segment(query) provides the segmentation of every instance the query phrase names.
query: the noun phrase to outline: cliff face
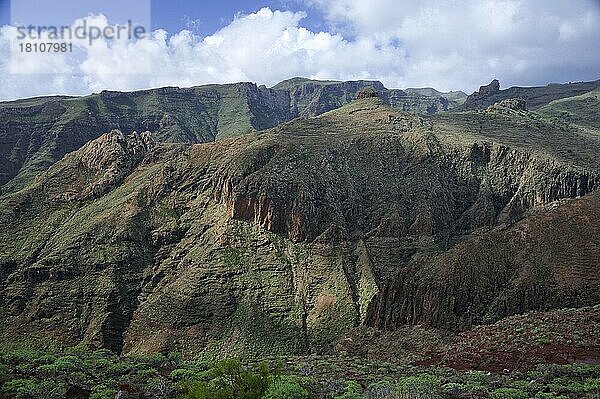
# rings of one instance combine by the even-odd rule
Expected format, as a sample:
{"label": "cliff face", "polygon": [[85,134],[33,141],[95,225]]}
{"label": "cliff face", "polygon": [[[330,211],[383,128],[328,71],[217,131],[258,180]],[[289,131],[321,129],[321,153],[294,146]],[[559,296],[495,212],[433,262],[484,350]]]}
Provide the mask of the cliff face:
{"label": "cliff face", "polygon": [[432,327],[465,330],[479,324],[494,322],[509,316],[532,310],[544,310],[569,307],[575,308],[597,304],[600,300],[600,248],[596,241],[599,236],[600,196],[596,193],[571,201],[549,211],[534,215],[508,228],[494,230],[475,235],[442,254],[432,255],[411,261],[383,286],[381,291],[369,307],[366,324],[384,328],[393,328],[406,324],[418,324]]}
{"label": "cliff face", "polygon": [[[513,144],[539,137],[522,127],[525,116],[504,114],[505,139],[494,140],[479,127],[482,120],[497,121],[496,113],[460,114],[469,119],[457,139],[455,126],[447,119],[411,115],[393,109],[378,99],[367,97],[316,118],[296,120],[267,131],[198,145],[155,144],[144,134],[108,133],[63,158],[26,189],[0,198],[0,341],[21,344],[25,336],[31,345],[74,344],[81,341],[131,354],[178,349],[186,355],[329,352],[342,334],[365,321],[382,327],[424,321],[437,325],[462,326],[482,319],[535,308],[566,306],[597,300],[592,291],[580,291],[581,301],[576,301],[577,284],[560,286],[546,292],[553,301],[535,302],[526,280],[548,282],[546,269],[518,255],[534,251],[525,245],[506,260],[501,255],[512,250],[513,242],[535,246],[536,241],[521,239],[520,220],[558,200],[583,196],[597,188],[600,180],[594,158],[566,158],[561,149],[548,148],[536,152]],[[478,261],[484,274],[477,280],[457,266],[452,276],[441,273],[448,260],[460,248],[484,247],[506,233],[486,230],[512,225],[495,257]],[[568,135],[541,120],[545,134],[540,143],[562,134],[564,145],[599,150],[597,141]],[[514,290],[498,294],[518,270],[532,270]],[[491,295],[480,310],[468,308],[479,296]],[[583,273],[589,273],[590,251],[582,253]],[[571,271],[566,259],[553,270]],[[439,290],[426,288],[430,281],[439,281]],[[451,317],[444,315],[456,303]],[[585,229],[569,232],[578,237]],[[581,213],[582,220],[595,216]],[[476,281],[470,289],[465,282]]]}
{"label": "cliff face", "polygon": [[581,82],[565,84],[552,84],[541,87],[511,87],[500,91],[500,84],[498,80],[494,79],[487,85],[481,86],[479,90],[468,96],[464,103],[456,109],[460,110],[485,109],[497,102],[504,100],[515,98],[524,99],[531,109],[536,109],[555,100],[581,95],[596,89],[600,88],[600,80],[589,82]]}

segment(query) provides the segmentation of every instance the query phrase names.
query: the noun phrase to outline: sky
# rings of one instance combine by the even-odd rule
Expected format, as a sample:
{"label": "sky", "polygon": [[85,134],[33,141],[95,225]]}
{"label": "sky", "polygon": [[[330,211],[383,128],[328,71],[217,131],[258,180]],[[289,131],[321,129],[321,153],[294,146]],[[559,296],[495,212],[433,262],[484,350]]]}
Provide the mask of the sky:
{"label": "sky", "polygon": [[[279,0],[263,1],[111,0],[42,2],[38,0],[0,0],[0,100],[59,94],[83,95],[104,90],[134,90],[165,86],[191,86],[210,83],[250,81],[271,86],[282,80],[295,76],[323,79],[349,80],[364,79],[381,80],[388,88],[431,87],[444,91],[461,90],[470,93],[495,78],[499,79],[502,87],[542,85],[549,83],[600,79],[600,0],[363,0]],[[19,38],[18,26],[92,26],[101,29],[129,21],[144,27],[147,33],[143,39],[98,39],[91,44],[86,40],[64,40],[72,46],[64,53],[24,52],[19,46],[36,40]],[[37,42],[50,42],[47,35]]]}

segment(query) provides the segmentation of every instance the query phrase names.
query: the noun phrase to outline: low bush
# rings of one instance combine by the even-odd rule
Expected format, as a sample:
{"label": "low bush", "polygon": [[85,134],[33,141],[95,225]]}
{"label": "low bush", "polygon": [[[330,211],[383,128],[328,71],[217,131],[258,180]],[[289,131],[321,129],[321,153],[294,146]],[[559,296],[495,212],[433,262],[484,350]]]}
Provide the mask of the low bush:
{"label": "low bush", "polygon": [[494,390],[491,395],[493,399],[526,399],[529,397],[527,393],[519,389],[503,387],[504,388],[499,388]]}
{"label": "low bush", "polygon": [[280,377],[272,383],[262,397],[262,399],[307,399],[310,393],[303,387],[292,377]]}

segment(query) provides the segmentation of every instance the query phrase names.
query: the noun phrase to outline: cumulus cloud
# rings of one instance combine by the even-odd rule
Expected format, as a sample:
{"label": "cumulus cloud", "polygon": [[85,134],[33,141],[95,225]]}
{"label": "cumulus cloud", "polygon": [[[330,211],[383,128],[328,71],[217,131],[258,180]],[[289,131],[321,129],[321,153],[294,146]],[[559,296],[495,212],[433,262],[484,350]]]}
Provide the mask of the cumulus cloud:
{"label": "cumulus cloud", "polygon": [[[209,36],[203,38],[187,30],[171,35],[160,29],[139,40],[98,40],[90,47],[84,40],[75,42],[75,52],[66,54],[22,54],[10,50],[17,33],[15,28],[6,26],[0,29],[0,100],[47,94],[84,94],[105,89],[132,90],[163,86],[187,86],[209,83],[252,81],[269,85],[296,75],[326,79],[380,79],[389,87],[430,86],[445,90],[460,89],[471,91],[496,76],[505,84],[539,84],[547,82],[597,78],[600,70],[600,51],[597,39],[600,35],[600,7],[594,1],[483,0],[478,2],[435,0],[412,2],[393,0],[305,0],[310,12],[321,11],[330,27],[329,32],[314,32],[302,27],[303,12],[274,11],[266,7],[252,14],[237,16],[229,25]],[[110,24],[103,15],[87,16],[88,25],[103,27]]]}
{"label": "cumulus cloud", "polygon": [[496,77],[506,84],[528,85],[580,79],[596,79],[600,76],[600,5],[597,0],[568,1],[564,0],[482,0],[477,2],[460,0],[423,0],[419,1],[375,0],[367,2],[360,0],[305,0],[308,4],[320,9],[337,32],[380,42],[395,42],[407,52],[406,68],[398,72],[393,83],[400,85],[431,85],[444,89],[461,88],[472,91],[479,84]]}

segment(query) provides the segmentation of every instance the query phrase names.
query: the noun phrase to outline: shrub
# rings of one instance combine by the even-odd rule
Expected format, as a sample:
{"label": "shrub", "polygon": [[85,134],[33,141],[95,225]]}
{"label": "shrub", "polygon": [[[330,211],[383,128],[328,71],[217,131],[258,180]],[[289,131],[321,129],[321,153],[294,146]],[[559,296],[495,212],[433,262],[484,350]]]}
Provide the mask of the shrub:
{"label": "shrub", "polygon": [[81,371],[77,371],[79,372],[70,373],[68,376],[68,382],[73,385],[81,385],[85,386],[91,384],[92,380],[89,375]]}
{"label": "shrub", "polygon": [[466,376],[467,376],[467,386],[472,387],[487,387],[490,382],[490,374],[485,372],[477,371],[469,371]]}
{"label": "shrub", "polygon": [[107,349],[99,349],[92,352],[92,358],[96,360],[105,359],[112,359],[116,358],[116,354],[111,351]]}
{"label": "shrub", "polygon": [[509,388],[503,387],[505,388],[499,388],[494,390],[491,395],[493,399],[527,399],[528,397],[527,393],[519,389],[513,388]]}
{"label": "shrub", "polygon": [[39,365],[45,365],[52,364],[56,361],[57,357],[51,354],[45,354],[36,358],[33,362]]}
{"label": "shrub", "polygon": [[1,387],[2,383],[9,380],[10,371],[8,367],[6,365],[0,364],[0,385]]}
{"label": "shrub", "polygon": [[49,380],[45,380],[39,383],[36,397],[46,399],[64,399],[66,392],[66,388],[65,384],[61,383],[57,383],[54,381]]}
{"label": "shrub", "polygon": [[[183,392],[181,399],[210,399],[212,393],[209,387],[208,383],[201,381],[188,381],[181,385]],[[221,398],[227,398],[222,396],[221,396]]]}
{"label": "shrub", "polygon": [[31,362],[40,355],[37,352],[29,350],[15,350],[5,354],[6,363],[13,364],[17,364],[25,362],[27,363]]}
{"label": "shrub", "polygon": [[56,365],[52,364],[44,364],[36,368],[36,372],[40,377],[45,378],[55,377],[58,371]]}
{"label": "shrub", "polygon": [[122,361],[118,361],[110,364],[106,367],[105,371],[106,375],[111,376],[109,377],[117,378],[130,373],[133,369],[132,365],[127,362]]}
{"label": "shrub", "polygon": [[89,399],[114,399],[115,396],[117,392],[115,389],[107,387],[108,386],[102,385],[98,385],[93,387],[92,388],[92,392]]}
{"label": "shrub", "polygon": [[367,387],[364,393],[364,397],[371,399],[379,399],[396,398],[397,396],[396,388],[391,382],[387,381],[382,381],[371,384]]}
{"label": "shrub", "polygon": [[469,391],[469,390],[466,385],[458,383],[447,383],[442,386],[442,391],[446,394],[448,395],[445,396],[458,397],[463,397],[467,395]]}
{"label": "shrub", "polygon": [[258,373],[252,372],[243,368],[239,361],[231,359],[220,361],[211,371],[213,378],[210,382],[198,381],[184,381],[181,385],[183,388],[184,394],[183,398],[188,399],[227,399],[231,398],[240,399],[259,399],[267,390],[273,381],[273,377],[270,374],[268,367],[265,363],[261,364]]}
{"label": "shrub", "polygon": [[399,379],[397,383],[398,393],[406,397],[423,398],[435,398],[439,395],[437,393],[441,384],[441,380],[436,376],[424,374],[424,375],[404,377]]}
{"label": "shrub", "polygon": [[554,393],[537,392],[535,396],[535,399],[569,399],[568,397],[561,395],[557,395]]}
{"label": "shrub", "polygon": [[17,379],[4,383],[0,392],[5,396],[16,399],[24,399],[28,398],[35,397],[38,390],[38,387],[36,381],[31,379]]}
{"label": "shrub", "polygon": [[152,354],[148,360],[149,360],[150,364],[153,368],[161,368],[163,367],[167,364],[168,360],[164,355],[159,353],[154,353],[156,354]]}
{"label": "shrub", "polygon": [[176,366],[180,364],[182,360],[182,356],[180,352],[169,352],[167,356],[167,358],[172,365]]}
{"label": "shrub", "polygon": [[345,383],[345,387],[342,394],[334,397],[334,399],[362,399],[363,395],[361,394],[362,388],[357,382],[353,381],[348,381]]}
{"label": "shrub", "polygon": [[137,370],[134,375],[132,379],[133,379],[133,382],[144,384],[148,381],[152,379],[156,378],[160,375],[156,369],[151,368],[149,369],[145,369]]}
{"label": "shrub", "polygon": [[16,365],[15,370],[20,374],[25,374],[29,375],[33,373],[35,369],[32,363],[27,362],[23,362]]}
{"label": "shrub", "polygon": [[586,379],[584,382],[584,388],[585,392],[596,393],[600,393],[600,378],[589,378],[591,379]]}
{"label": "shrub", "polygon": [[333,397],[337,399],[338,396],[343,395],[349,392],[349,388],[348,384],[352,384],[352,382],[347,383],[341,379],[327,379],[321,383],[321,396],[329,398]]}
{"label": "shrub", "polygon": [[5,383],[0,390],[0,392],[3,396],[15,399],[29,399],[33,398],[56,399],[63,398],[66,391],[64,384],[56,383],[52,381],[43,381],[39,383],[31,379],[17,379]]}
{"label": "shrub", "polygon": [[176,382],[187,380],[190,381],[199,380],[199,373],[193,370],[187,369],[174,369],[170,374],[170,379]]}
{"label": "shrub", "polygon": [[75,356],[64,356],[57,359],[53,364],[56,369],[56,371],[64,373],[70,373],[83,370],[84,365],[81,359]]}
{"label": "shrub", "polygon": [[265,399],[303,399],[308,398],[309,392],[304,388],[294,379],[290,377],[282,377],[271,384],[262,398]]}
{"label": "shrub", "polygon": [[87,355],[88,353],[88,348],[85,343],[80,343],[80,344],[66,348],[65,351],[66,354],[74,356],[83,357]]}
{"label": "shrub", "polygon": [[164,399],[172,397],[172,388],[168,381],[161,377],[150,379],[146,384],[145,389],[148,399]]}

